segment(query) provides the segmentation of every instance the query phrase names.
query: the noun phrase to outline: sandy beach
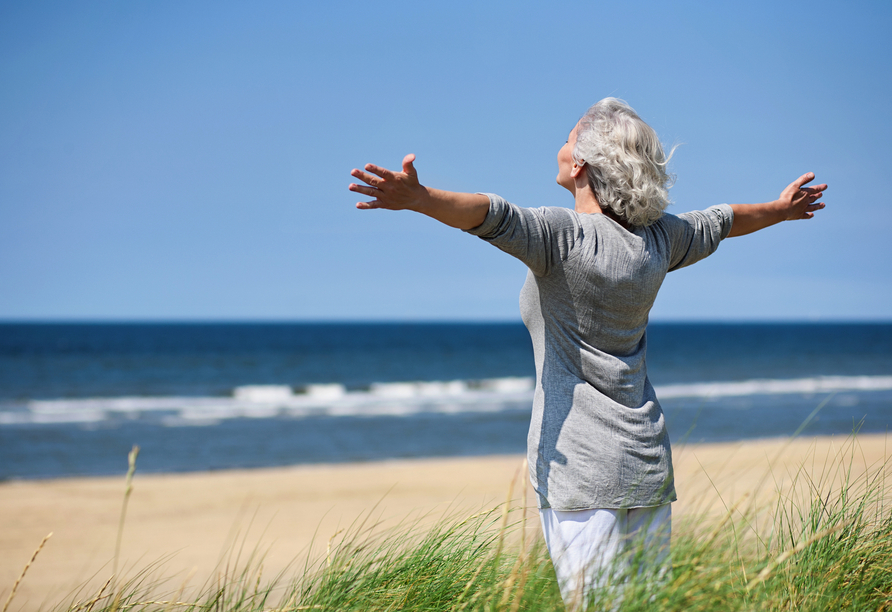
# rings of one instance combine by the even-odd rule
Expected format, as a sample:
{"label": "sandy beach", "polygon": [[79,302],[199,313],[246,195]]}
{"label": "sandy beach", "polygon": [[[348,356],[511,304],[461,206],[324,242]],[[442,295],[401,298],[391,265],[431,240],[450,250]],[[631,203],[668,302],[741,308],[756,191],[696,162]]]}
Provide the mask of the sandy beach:
{"label": "sandy beach", "polygon": [[[524,463],[521,456],[483,457],[411,460],[185,474],[141,475],[137,469],[123,533],[120,564],[127,574],[161,560],[160,575],[170,576],[173,590],[186,579],[196,584],[215,574],[217,565],[231,550],[264,551],[264,575],[273,575],[294,563],[323,554],[331,536],[366,516],[381,528],[416,519],[428,524],[446,516],[467,516],[504,502],[511,490],[515,505],[522,505],[525,475],[517,477]],[[86,582],[88,591],[98,589],[111,573],[119,517],[124,496],[124,469],[119,477],[0,482],[0,601],[5,602],[16,579],[45,535],[53,533],[19,587],[9,611],[44,609],[63,600]],[[880,469],[888,456],[887,435],[863,435],[853,444],[845,437],[760,440],[675,447],[674,456],[679,501],[672,508],[679,525],[687,517],[725,514],[726,508],[747,496],[741,506],[768,503],[778,490],[788,492],[797,472],[824,482],[838,478],[851,466],[852,475]],[[531,529],[538,529],[531,491],[526,490]]]}

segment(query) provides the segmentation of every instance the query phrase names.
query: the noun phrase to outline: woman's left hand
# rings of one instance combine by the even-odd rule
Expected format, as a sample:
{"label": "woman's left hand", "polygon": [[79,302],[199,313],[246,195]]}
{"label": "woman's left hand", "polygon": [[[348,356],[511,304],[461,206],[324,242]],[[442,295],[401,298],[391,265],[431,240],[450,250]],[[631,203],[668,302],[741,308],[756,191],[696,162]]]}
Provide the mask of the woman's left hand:
{"label": "woman's left hand", "polygon": [[787,220],[812,219],[816,211],[824,208],[826,204],[818,201],[823,195],[828,186],[824,184],[813,186],[805,186],[815,178],[814,174],[810,172],[801,176],[784,189],[776,201],[757,204],[731,204],[734,215],[734,221],[728,237],[745,235]]}

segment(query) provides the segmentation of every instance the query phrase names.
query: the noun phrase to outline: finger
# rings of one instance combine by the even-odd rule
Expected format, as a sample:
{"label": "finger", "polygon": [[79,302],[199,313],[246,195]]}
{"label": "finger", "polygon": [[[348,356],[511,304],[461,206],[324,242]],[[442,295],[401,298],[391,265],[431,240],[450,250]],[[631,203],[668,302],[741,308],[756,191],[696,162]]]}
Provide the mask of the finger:
{"label": "finger", "polygon": [[823,193],[822,192],[814,193],[807,193],[806,191],[805,195],[800,198],[800,201],[807,203],[805,204],[810,204],[818,200],[822,197]]}
{"label": "finger", "polygon": [[377,200],[373,200],[368,202],[357,202],[356,207],[358,209],[364,210],[380,208],[380,204]]}
{"label": "finger", "polygon": [[821,195],[826,187],[826,185],[818,185],[820,186],[808,187],[801,187],[800,190],[805,193],[815,195]]}
{"label": "finger", "polygon": [[366,171],[370,172],[386,180],[391,180],[396,177],[396,173],[390,170],[377,166],[373,164],[366,164],[364,167]]}
{"label": "finger", "polygon": [[825,208],[825,203],[821,202],[808,206],[803,213],[803,215],[798,219],[810,219],[814,218],[814,212],[821,209]]}
{"label": "finger", "polygon": [[373,197],[375,197],[382,193],[379,190],[373,187],[363,186],[365,185],[350,184],[348,187],[349,190],[354,192]]}
{"label": "finger", "polygon": [[796,188],[800,188],[811,181],[814,180],[815,176],[812,172],[808,172],[797,179],[793,184]]}
{"label": "finger", "polygon": [[402,164],[403,172],[409,176],[417,179],[417,172],[414,167],[413,163],[416,158],[415,154],[409,154],[404,157]]}
{"label": "finger", "polygon": [[354,177],[374,187],[380,182],[380,179],[372,175],[357,169],[353,169],[350,174]]}

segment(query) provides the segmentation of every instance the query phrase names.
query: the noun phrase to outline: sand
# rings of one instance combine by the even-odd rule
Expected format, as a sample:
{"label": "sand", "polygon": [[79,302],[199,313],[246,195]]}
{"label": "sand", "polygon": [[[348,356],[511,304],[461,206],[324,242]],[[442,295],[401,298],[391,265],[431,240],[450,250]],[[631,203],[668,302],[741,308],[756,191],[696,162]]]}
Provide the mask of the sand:
{"label": "sand", "polygon": [[[520,456],[484,457],[412,460],[162,475],[135,474],[122,540],[120,565],[128,574],[160,560],[174,590],[183,582],[198,583],[215,574],[218,564],[230,550],[263,551],[265,576],[323,554],[331,536],[366,516],[382,527],[411,519],[430,523],[445,515],[466,516],[505,502],[514,480],[513,496],[520,506],[524,478],[517,478],[524,459]],[[5,602],[16,579],[44,536],[53,533],[19,587],[9,611],[44,609],[66,599],[82,584],[93,594],[111,574],[124,488],[124,475],[113,477],[0,482],[0,605]],[[888,437],[884,435],[861,435],[853,447],[849,438],[834,437],[770,440],[680,446],[675,449],[676,482],[679,498],[672,511],[677,521],[704,514],[721,517],[732,504],[768,504],[778,490],[788,491],[797,471],[825,481],[844,473],[837,468],[850,466],[853,475],[877,469],[886,462]],[[531,492],[527,491],[531,529],[538,528]]]}

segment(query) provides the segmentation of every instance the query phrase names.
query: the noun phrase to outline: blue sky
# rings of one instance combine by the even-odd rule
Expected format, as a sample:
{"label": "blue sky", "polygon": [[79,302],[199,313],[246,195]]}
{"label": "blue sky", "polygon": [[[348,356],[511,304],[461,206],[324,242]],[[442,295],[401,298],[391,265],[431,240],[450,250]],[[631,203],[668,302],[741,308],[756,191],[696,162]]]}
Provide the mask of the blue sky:
{"label": "blue sky", "polygon": [[718,204],[769,200],[806,170],[828,183],[827,208],[813,221],[781,224],[754,236],[729,239],[711,259],[668,276],[652,313],[653,320],[892,320],[892,220],[887,193],[892,135],[892,4],[885,2],[627,2],[623,3],[225,2],[5,2],[0,2],[0,252],[0,319],[359,320],[363,319],[518,320],[517,296],[525,275],[524,266],[479,240],[412,213],[355,210],[348,171],[369,161],[394,168],[413,151],[421,182],[444,189],[496,192],[523,206],[573,206],[570,196],[555,184],[555,154],[587,106],[606,95],[624,98],[671,144],[681,144],[670,168],[677,176],[670,213]]}

